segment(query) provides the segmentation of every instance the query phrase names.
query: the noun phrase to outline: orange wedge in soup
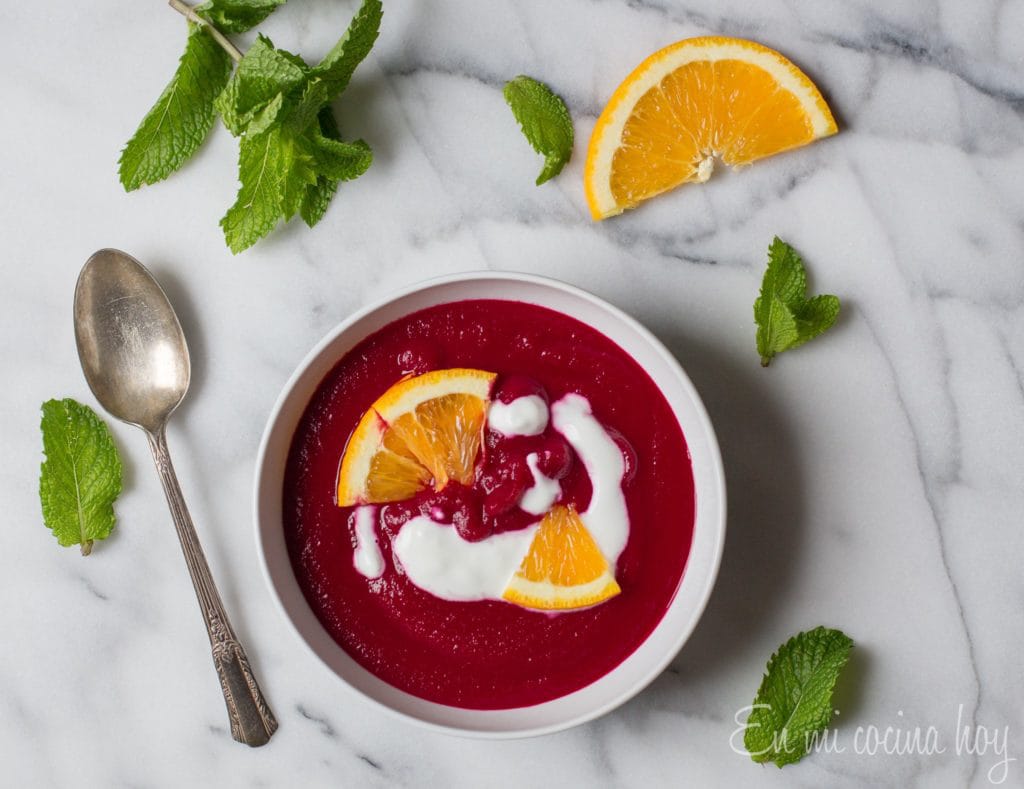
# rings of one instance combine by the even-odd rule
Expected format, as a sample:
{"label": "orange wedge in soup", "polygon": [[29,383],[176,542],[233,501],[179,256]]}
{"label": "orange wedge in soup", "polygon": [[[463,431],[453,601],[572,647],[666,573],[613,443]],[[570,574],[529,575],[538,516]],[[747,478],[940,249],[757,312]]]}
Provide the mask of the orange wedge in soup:
{"label": "orange wedge in soup", "polygon": [[598,220],[621,213],[647,199],[685,183],[708,181],[717,160],[738,167],[836,133],[836,121],[818,89],[803,72],[778,52],[751,41],[721,37],[703,37],[680,41],[651,55],[617,88],[597,121],[590,140],[584,174],[586,196],[593,218]]}
{"label": "orange wedge in soup", "polygon": [[480,448],[490,393],[496,374],[475,369],[456,368],[435,371],[401,380],[388,389],[364,414],[348,441],[340,465],[337,489],[338,506],[405,500],[429,485],[440,491],[451,479],[466,485],[472,484],[476,459]]}
{"label": "orange wedge in soup", "polygon": [[564,610],[588,607],[604,601],[616,595],[621,591],[604,556],[573,506],[555,506],[544,518],[520,567],[502,594],[504,600],[527,608],[543,610]]}

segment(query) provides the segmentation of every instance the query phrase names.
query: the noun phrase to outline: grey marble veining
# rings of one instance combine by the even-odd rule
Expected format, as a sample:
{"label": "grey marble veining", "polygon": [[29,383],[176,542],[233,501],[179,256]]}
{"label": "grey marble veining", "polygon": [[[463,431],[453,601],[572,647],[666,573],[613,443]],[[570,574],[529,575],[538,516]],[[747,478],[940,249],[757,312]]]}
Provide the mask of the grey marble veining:
{"label": "grey marble veining", "polygon": [[[377,159],[365,177],[345,185],[314,232],[293,222],[236,259],[225,250],[217,223],[235,192],[235,142],[219,128],[192,163],[166,183],[125,196],[115,178],[117,153],[172,71],[185,33],[180,19],[163,3],[11,5],[0,29],[0,76],[6,109],[0,135],[4,252],[0,288],[5,384],[0,399],[0,485],[7,514],[0,571],[0,785],[8,786],[900,786],[988,786],[998,756],[956,753],[956,723],[1009,733],[1008,756],[1024,760],[1024,616],[1024,485],[1024,1],[900,0],[896,2],[595,0],[501,3],[387,0],[382,38],[337,109],[344,132],[371,142]],[[466,741],[427,733],[392,720],[350,696],[295,643],[271,602],[257,563],[249,512],[254,456],[265,419],[292,367],[327,330],[359,305],[427,276],[484,267],[551,274],[589,289],[637,316],[667,343],[693,377],[718,430],[730,486],[730,530],[719,584],[701,624],[672,666],[635,700],[592,724],[541,739],[502,743]],[[57,547],[40,522],[38,405],[53,395],[93,402],[79,371],[69,319],[74,278],[87,255],[101,246],[122,246],[152,267],[181,314],[194,356],[194,385],[169,438],[197,525],[227,605],[282,724],[270,747],[253,752],[232,742],[183,564],[143,443],[133,430],[112,426],[127,468],[117,533],[86,559]],[[619,80],[648,53],[677,39],[704,34],[740,35],[779,48],[807,71],[827,95],[841,126],[838,136],[660,199],[632,213],[595,225],[588,217],[580,184],[586,144],[597,115]],[[784,771],[755,765],[729,748],[736,711],[751,702],[768,654],[790,634],[819,624],[842,627],[858,644],[837,696],[836,730],[847,752],[815,755]],[[842,296],[844,314],[831,334],[761,370],[754,350],[751,316],[767,245],[775,233],[794,244],[809,263],[813,288]],[[560,177],[542,188],[532,186],[541,162],[522,139],[500,94],[503,81],[521,72],[546,80],[566,99],[576,122],[576,155]],[[262,27],[276,43],[312,58],[327,52],[355,4],[292,0]],[[853,753],[854,732],[869,726],[937,727],[947,751],[929,756]],[[1010,762],[1005,785],[1024,785],[1024,763]]]}

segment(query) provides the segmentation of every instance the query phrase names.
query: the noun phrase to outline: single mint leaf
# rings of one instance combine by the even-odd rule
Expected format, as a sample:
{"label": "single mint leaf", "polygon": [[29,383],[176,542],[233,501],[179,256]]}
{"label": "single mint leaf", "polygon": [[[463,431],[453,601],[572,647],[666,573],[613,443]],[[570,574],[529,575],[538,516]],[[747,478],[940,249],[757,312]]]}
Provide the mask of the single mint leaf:
{"label": "single mint leaf", "polygon": [[536,181],[537,186],[558,175],[569,160],[573,149],[574,135],[572,120],[565,103],[544,84],[528,76],[521,75],[506,83],[504,90],[504,96],[529,143],[536,151],[545,156],[545,164]]}
{"label": "single mint leaf", "polygon": [[256,136],[277,124],[285,108],[285,100],[283,94],[279,93],[268,103],[255,113],[245,127],[245,135],[250,136]]}
{"label": "single mint leaf", "polygon": [[245,135],[240,140],[239,163],[239,178],[241,185],[236,201],[221,220],[226,242],[233,253],[237,253],[249,247],[272,230],[282,214],[281,195],[281,178],[282,156],[279,128],[275,126],[258,135]]}
{"label": "single mint leaf", "polygon": [[275,9],[284,4],[285,0],[212,0],[199,6],[194,10],[224,33],[239,33],[244,32],[256,26],[270,15]]}
{"label": "single mint leaf", "polygon": [[339,181],[320,176],[315,185],[307,189],[299,209],[300,215],[308,227],[312,228],[323,218],[327,208],[337,189]]}
{"label": "single mint leaf", "polygon": [[835,323],[840,310],[840,301],[835,295],[819,295],[808,300],[794,311],[794,315],[799,339],[792,347],[796,347],[805,342],[821,334]]}
{"label": "single mint leaf", "polygon": [[190,26],[186,47],[174,76],[121,153],[119,161],[119,178],[127,192],[162,180],[181,167],[195,152],[205,139],[215,120],[214,101],[227,84],[231,70],[231,59],[211,37],[198,26]]}
{"label": "single mint leaf", "polygon": [[833,690],[841,670],[848,660],[853,641],[839,630],[818,627],[810,631],[798,634],[784,643],[770,659],[746,725],[744,744],[754,762],[773,762],[779,767],[799,761],[809,751],[814,736],[826,728],[833,715],[832,700]]}
{"label": "single mint leaf", "polygon": [[783,351],[796,347],[821,334],[834,324],[839,314],[840,300],[834,295],[821,295],[808,300],[806,296],[807,284],[805,267],[800,257],[789,244],[776,237],[769,248],[768,266],[763,278],[760,294],[754,304],[754,318],[757,326],[756,343],[762,366],[768,366],[774,356]]}
{"label": "single mint leaf", "polygon": [[328,138],[318,134],[313,137],[313,151],[318,171],[329,178],[338,181],[345,181],[354,179],[365,173],[371,164],[373,158],[372,151],[365,141],[346,142]]}
{"label": "single mint leaf", "polygon": [[293,136],[285,128],[280,131],[281,139],[281,155],[279,161],[281,210],[284,220],[289,221],[299,210],[307,189],[316,184],[318,177],[316,158],[310,140],[303,136]]}
{"label": "single mint leaf", "polygon": [[[304,221],[311,227],[321,219],[340,182],[355,179],[364,173],[372,163],[373,155],[369,145],[362,140],[347,142],[341,140],[333,115],[329,107],[324,107],[320,114],[316,127],[307,131],[303,137],[313,158],[317,177],[303,192],[298,210]],[[286,214],[289,219],[293,211]]]}
{"label": "single mint leaf", "polygon": [[89,555],[94,540],[104,539],[110,534],[115,522],[113,504],[122,488],[122,465],[108,427],[90,408],[71,399],[46,401],[42,406],[41,427],[45,459],[41,466],[39,491],[44,521],[62,546],[80,545],[82,554]]}
{"label": "single mint leaf", "polygon": [[314,77],[307,81],[287,120],[287,124],[294,133],[301,133],[314,126],[319,114],[331,100],[325,83],[322,78]]}
{"label": "single mint leaf", "polygon": [[260,35],[255,43],[248,49],[223,91],[216,99],[215,106],[228,130],[235,136],[241,135],[257,115],[280,94],[285,97],[305,82],[309,71],[301,58],[283,50],[276,49],[270,39]]}
{"label": "single mint leaf", "polygon": [[[304,222],[312,229],[322,218],[337,189],[339,181],[320,174],[316,183],[307,189],[302,201],[299,212]],[[319,129],[322,136],[328,139],[341,141],[340,133],[333,112],[329,106],[324,106],[317,116]]]}
{"label": "single mint leaf", "polygon": [[312,69],[312,76],[322,79],[328,98],[333,99],[340,95],[348,85],[356,68],[369,53],[378,37],[383,12],[380,0],[364,0],[345,33],[319,64]]}

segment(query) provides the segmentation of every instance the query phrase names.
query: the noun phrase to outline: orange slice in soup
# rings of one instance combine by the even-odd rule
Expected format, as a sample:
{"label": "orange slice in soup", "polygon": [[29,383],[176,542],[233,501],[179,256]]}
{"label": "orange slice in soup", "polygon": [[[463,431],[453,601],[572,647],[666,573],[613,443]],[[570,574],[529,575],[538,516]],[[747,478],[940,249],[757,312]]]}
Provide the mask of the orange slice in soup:
{"label": "orange slice in soup", "polygon": [[393,385],[366,411],[348,441],[340,465],[337,489],[338,506],[405,500],[429,485],[440,491],[451,479],[467,485],[472,483],[476,459],[480,448],[494,373],[474,369],[452,368],[406,378]]}
{"label": "orange slice in soup", "polygon": [[502,599],[527,608],[545,610],[565,610],[586,607],[602,602],[618,594],[621,590],[612,573],[607,561],[573,506],[555,506],[544,518],[519,569],[503,592]]}

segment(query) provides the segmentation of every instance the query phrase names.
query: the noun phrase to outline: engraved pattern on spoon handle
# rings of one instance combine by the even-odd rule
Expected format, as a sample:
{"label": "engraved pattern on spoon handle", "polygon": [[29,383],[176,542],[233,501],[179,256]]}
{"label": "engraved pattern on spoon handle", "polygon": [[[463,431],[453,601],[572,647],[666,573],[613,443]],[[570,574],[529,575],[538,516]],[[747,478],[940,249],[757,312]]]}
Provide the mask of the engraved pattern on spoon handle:
{"label": "engraved pattern on spoon handle", "polygon": [[212,654],[227,708],[233,739],[254,747],[266,744],[277,728],[277,721],[266,702],[253,674],[245,653],[231,626],[200,545],[168,452],[165,431],[161,428],[157,434],[147,433],[151,450],[173,519],[210,639]]}

